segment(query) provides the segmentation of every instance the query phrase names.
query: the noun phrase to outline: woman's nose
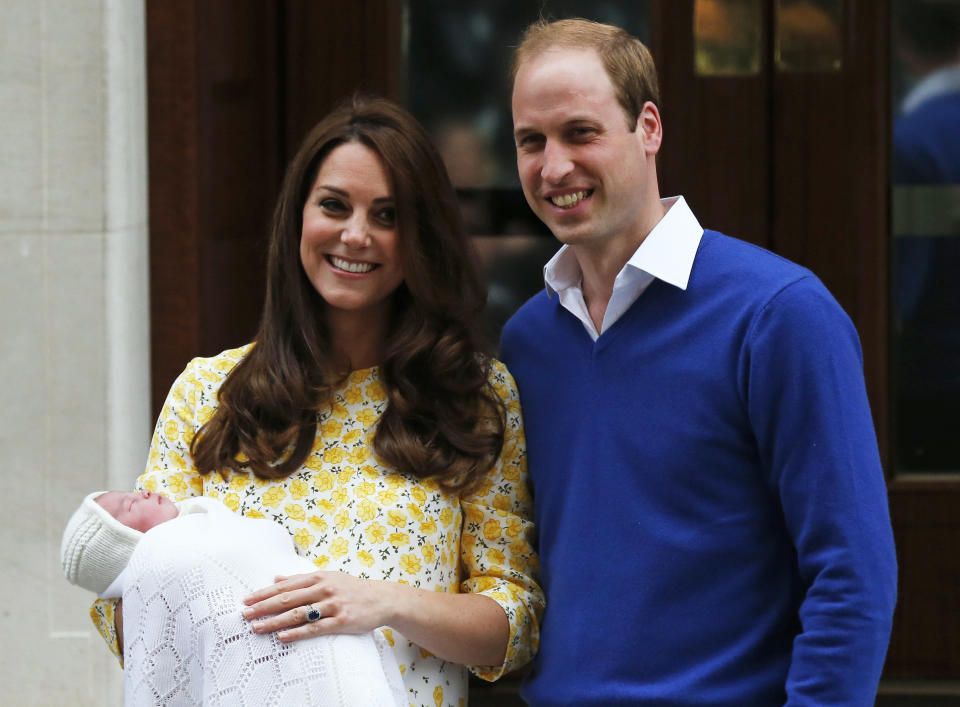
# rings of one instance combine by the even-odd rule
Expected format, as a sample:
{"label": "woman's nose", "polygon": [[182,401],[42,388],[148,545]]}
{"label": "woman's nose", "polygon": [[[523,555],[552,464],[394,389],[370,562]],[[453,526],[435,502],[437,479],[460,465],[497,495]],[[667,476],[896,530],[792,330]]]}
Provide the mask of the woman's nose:
{"label": "woman's nose", "polygon": [[361,248],[369,245],[369,241],[367,225],[363,219],[358,214],[346,224],[341,234],[341,242],[352,248]]}

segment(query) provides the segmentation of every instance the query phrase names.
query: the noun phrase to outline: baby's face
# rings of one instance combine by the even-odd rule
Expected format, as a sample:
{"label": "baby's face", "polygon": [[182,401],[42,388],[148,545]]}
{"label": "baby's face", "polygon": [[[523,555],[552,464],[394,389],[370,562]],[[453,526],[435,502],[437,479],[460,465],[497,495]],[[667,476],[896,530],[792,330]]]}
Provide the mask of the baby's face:
{"label": "baby's face", "polygon": [[138,493],[113,491],[102,494],[95,499],[104,509],[125,526],[143,532],[178,515],[178,510],[174,503],[161,494],[144,490]]}

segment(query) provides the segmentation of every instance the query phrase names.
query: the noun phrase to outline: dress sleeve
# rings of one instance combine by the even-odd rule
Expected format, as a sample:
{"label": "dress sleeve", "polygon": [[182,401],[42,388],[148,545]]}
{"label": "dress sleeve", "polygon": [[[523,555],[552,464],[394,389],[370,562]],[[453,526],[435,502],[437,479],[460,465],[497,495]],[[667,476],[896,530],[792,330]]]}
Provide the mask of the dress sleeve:
{"label": "dress sleeve", "polygon": [[190,453],[190,444],[202,425],[212,417],[215,401],[209,399],[211,393],[205,389],[201,379],[212,375],[208,368],[200,366],[203,359],[194,359],[174,383],[164,403],[153,434],[146,469],[136,482],[136,489],[162,493],[175,502],[203,494],[203,481],[196,468]]}
{"label": "dress sleeve", "polygon": [[109,649],[119,661],[122,668],[123,665],[123,657],[119,649],[119,644],[115,627],[115,613],[119,600],[115,599],[97,599],[90,609],[90,616],[98,632],[104,639]]}
{"label": "dress sleeve", "polygon": [[506,406],[506,425],[503,449],[498,462],[478,489],[462,498],[463,524],[461,539],[461,591],[485,595],[496,601],[505,611],[511,627],[504,664],[498,666],[474,666],[469,669],[484,680],[492,681],[528,662],[536,653],[539,643],[539,624],[545,602],[539,582],[539,563],[535,548],[532,497],[530,490],[522,419],[516,385],[503,364],[495,361],[491,372],[492,384]]}
{"label": "dress sleeve", "polygon": [[[203,484],[190,456],[189,447],[195,433],[212,414],[213,402],[206,399],[199,377],[208,372],[199,370],[198,359],[194,359],[174,383],[163,406],[153,434],[146,471],[137,479],[136,488],[159,492],[175,501],[203,494]],[[115,613],[118,599],[97,599],[91,608],[90,614],[96,628],[114,654],[122,662],[115,627]]]}
{"label": "dress sleeve", "polygon": [[758,315],[747,338],[743,371],[748,410],[771,493],[779,499],[786,527],[796,548],[798,567],[805,592],[798,612],[802,630],[796,638],[786,685],[788,706],[872,704],[888,644],[896,592],[896,565],[885,483],[863,377],[860,343],[851,321],[820,282],[810,276],[783,289]]}

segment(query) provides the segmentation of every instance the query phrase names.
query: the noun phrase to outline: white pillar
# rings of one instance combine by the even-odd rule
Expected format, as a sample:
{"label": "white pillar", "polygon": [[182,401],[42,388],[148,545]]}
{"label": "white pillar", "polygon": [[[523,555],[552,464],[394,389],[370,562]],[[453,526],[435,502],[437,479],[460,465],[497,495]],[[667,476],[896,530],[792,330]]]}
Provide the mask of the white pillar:
{"label": "white pillar", "polygon": [[0,516],[0,636],[0,680],[6,705],[121,705],[122,672],[93,629],[88,614],[91,595],[66,583],[59,568],[59,541],[64,522],[82,497],[94,489],[128,487],[144,465],[149,437],[149,331],[146,193],[144,8],[142,0],[4,0],[0,14],[0,103],[5,109],[0,125],[0,392],[0,471],[4,499]]}

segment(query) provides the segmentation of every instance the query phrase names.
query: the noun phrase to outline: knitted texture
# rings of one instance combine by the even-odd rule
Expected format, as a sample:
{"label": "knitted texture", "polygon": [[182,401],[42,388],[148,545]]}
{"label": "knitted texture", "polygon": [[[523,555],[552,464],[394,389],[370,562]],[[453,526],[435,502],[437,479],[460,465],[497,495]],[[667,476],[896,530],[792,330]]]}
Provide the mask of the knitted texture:
{"label": "knitted texture", "polygon": [[708,230],[702,237],[686,291],[656,279],[621,317],[593,343],[579,320],[543,293],[524,305],[504,329],[501,353],[518,381],[525,420],[547,611],[541,628],[542,646],[522,695],[532,705],[718,707],[753,705],[873,705],[888,638],[896,590],[896,566],[882,469],[864,384],[859,343],[850,319],[811,272],[759,248]]}
{"label": "knitted texture", "polygon": [[104,591],[122,571],[143,534],[120,523],[94,500],[105,491],[90,493],[70,518],[63,533],[61,545],[61,566],[68,581],[98,594]]}
{"label": "knitted texture", "polygon": [[125,637],[125,705],[282,705],[381,706],[405,705],[403,684],[395,658],[381,635],[376,641],[373,634],[323,636],[284,645],[274,634],[255,634],[241,614],[243,596],[271,583],[275,575],[309,572],[312,564],[294,553],[289,535],[271,521],[239,518],[216,501],[209,502],[223,511],[180,516],[147,532],[122,576]]}

